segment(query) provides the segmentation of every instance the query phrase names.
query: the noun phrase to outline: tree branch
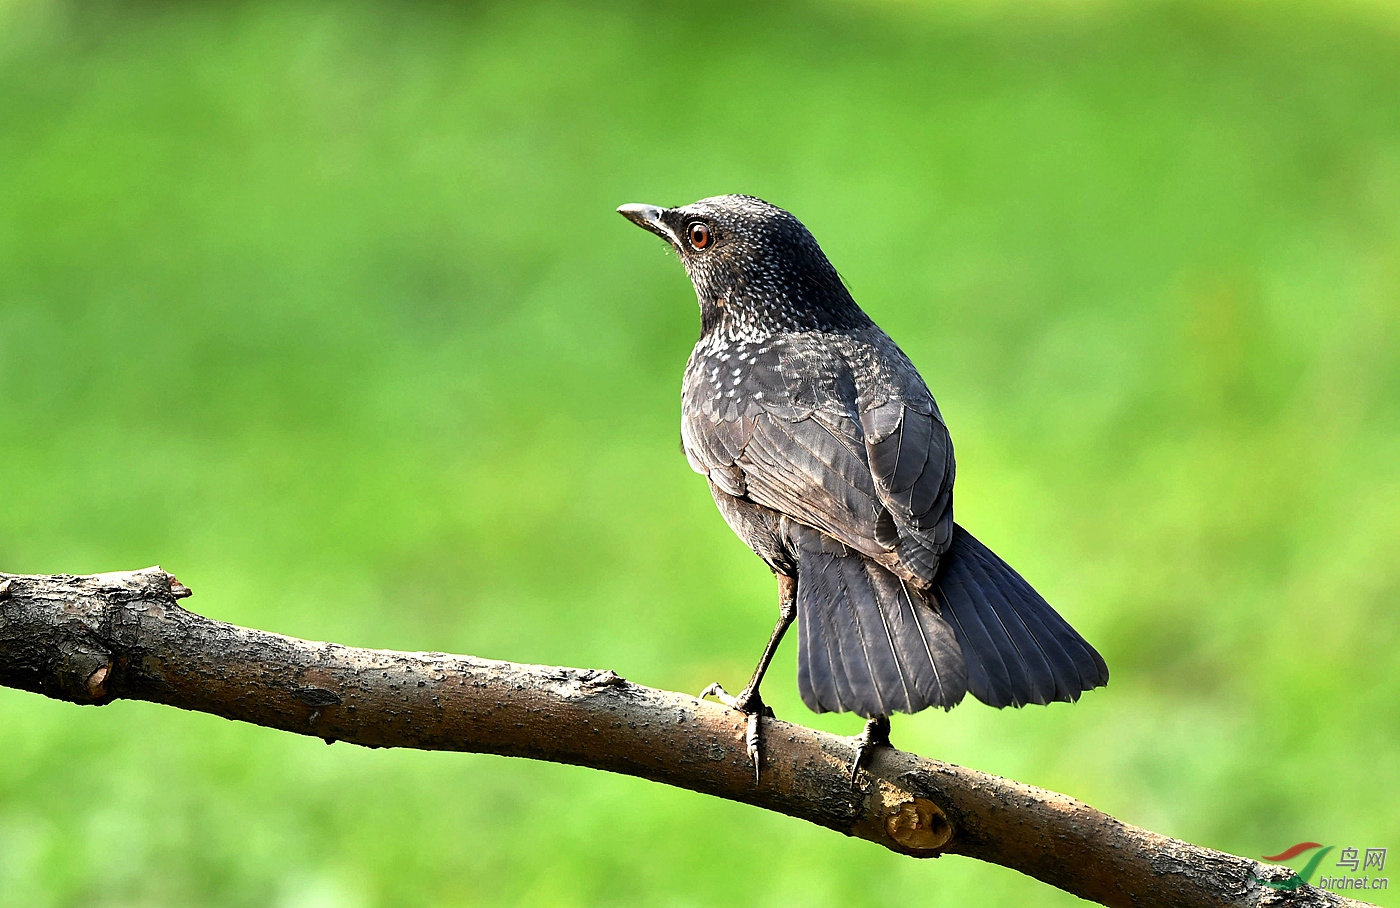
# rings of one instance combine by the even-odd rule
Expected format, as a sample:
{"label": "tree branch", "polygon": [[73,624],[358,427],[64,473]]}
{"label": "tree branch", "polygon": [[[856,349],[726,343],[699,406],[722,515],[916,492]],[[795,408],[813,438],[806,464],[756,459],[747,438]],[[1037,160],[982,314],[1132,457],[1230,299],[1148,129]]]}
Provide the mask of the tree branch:
{"label": "tree branch", "polygon": [[1362,904],[1316,888],[1276,889],[1259,882],[1288,880],[1288,869],[1259,863],[1128,826],[1072,798],[965,768],[885,748],[877,749],[855,792],[849,786],[852,740],[776,720],[764,720],[764,766],[757,785],[746,755],[743,716],[716,704],[631,684],[610,671],[524,665],[455,655],[370,650],[302,640],[213,621],[184,610],[176,602],[190,591],[157,566],[140,571],[84,576],[0,575],[0,684],[64,700],[98,706],[119,698],[148,700],[305,735],[369,746],[492,753],[579,765],[631,775],[780,812],[916,857],[960,854],[1012,868],[1081,897],[1112,906],[1354,906]]}

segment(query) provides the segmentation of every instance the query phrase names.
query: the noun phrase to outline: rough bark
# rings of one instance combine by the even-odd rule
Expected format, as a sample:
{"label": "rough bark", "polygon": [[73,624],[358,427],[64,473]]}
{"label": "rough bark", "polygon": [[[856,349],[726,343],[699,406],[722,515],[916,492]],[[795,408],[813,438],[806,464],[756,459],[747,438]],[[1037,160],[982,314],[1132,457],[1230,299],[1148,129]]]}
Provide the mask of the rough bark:
{"label": "rough bark", "polygon": [[1112,906],[1353,906],[1362,904],[1310,886],[1280,891],[1259,882],[1288,880],[1290,871],[1134,828],[1068,796],[892,749],[878,749],[854,793],[849,780],[852,740],[776,720],[764,720],[764,773],[757,784],[746,755],[744,717],[717,704],[632,684],[612,672],[516,664],[455,655],[368,650],[286,637],[206,619],[177,605],[190,590],[155,566],[141,571],[85,576],[0,575],[0,684],[76,703],[101,705],[121,698],[146,700],[325,739],[369,746],[492,753],[579,765],[632,775],[777,811],[917,857],[960,854],[1012,868],[1081,897]]}

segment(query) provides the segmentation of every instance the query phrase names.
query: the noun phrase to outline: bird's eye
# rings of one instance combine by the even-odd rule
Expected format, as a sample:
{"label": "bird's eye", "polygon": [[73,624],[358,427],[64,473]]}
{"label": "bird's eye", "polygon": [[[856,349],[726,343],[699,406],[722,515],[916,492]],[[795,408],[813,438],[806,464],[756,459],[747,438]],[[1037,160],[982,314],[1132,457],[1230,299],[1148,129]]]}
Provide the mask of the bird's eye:
{"label": "bird's eye", "polygon": [[703,222],[692,222],[687,229],[689,242],[695,250],[703,250],[711,243],[711,236],[709,228]]}

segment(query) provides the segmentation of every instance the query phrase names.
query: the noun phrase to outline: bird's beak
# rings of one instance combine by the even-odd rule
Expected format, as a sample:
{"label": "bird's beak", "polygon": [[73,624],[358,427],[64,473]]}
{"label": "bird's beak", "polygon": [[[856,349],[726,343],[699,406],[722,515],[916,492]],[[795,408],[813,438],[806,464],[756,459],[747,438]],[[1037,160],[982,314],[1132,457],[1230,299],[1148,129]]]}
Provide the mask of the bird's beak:
{"label": "bird's beak", "polygon": [[636,203],[621,205],[617,210],[620,214],[635,224],[661,237],[674,244],[675,240],[669,229],[661,219],[663,209],[652,205]]}

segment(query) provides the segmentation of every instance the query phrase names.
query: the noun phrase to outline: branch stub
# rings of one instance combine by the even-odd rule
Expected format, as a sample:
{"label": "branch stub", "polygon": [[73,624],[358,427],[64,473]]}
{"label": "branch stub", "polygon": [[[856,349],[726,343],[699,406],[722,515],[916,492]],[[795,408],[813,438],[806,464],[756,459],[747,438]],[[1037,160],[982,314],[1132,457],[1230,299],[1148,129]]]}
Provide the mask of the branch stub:
{"label": "branch stub", "polygon": [[892,839],[904,847],[914,851],[935,851],[944,847],[953,837],[953,829],[943,810],[930,800],[915,797],[912,801],[902,802],[886,821],[886,829]]}

